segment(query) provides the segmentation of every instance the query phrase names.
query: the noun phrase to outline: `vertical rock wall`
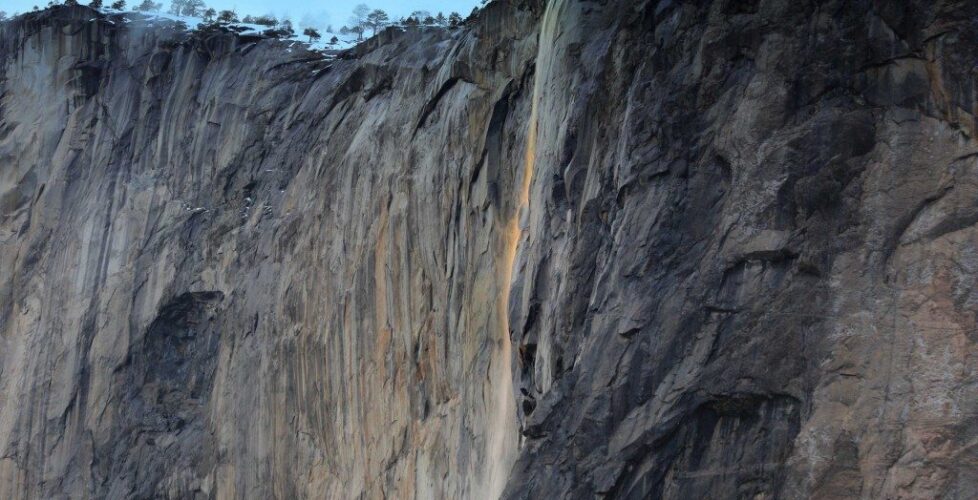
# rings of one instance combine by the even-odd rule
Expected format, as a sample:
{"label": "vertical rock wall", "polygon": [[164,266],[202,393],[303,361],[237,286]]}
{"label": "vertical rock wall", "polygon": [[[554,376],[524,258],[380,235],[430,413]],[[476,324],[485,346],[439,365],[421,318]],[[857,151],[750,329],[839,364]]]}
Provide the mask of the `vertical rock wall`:
{"label": "vertical rock wall", "polygon": [[170,25],[96,15],[86,8],[55,8],[1,25],[0,33],[0,498],[100,497],[339,498],[693,498],[966,498],[978,487],[975,292],[978,195],[974,68],[978,12],[970,2],[497,1],[461,30],[384,34],[339,59],[326,59],[280,42],[215,33],[190,36]]}
{"label": "vertical rock wall", "polygon": [[499,496],[515,455],[518,437],[503,293],[509,283],[504,230],[517,216],[517,200],[508,197],[518,179],[536,40],[534,6],[499,4],[463,31],[434,30],[379,38],[352,58],[331,60],[278,43],[216,33],[191,37],[170,25],[96,15],[85,8],[56,8],[2,26],[0,128],[2,218],[0,306],[0,498],[97,497],[347,498]]}
{"label": "vertical rock wall", "polygon": [[549,57],[537,59],[538,115],[534,175],[511,301],[524,442],[506,491],[513,498],[969,498],[977,485],[975,248],[976,161],[975,116],[976,5],[968,2],[621,2],[603,6],[596,2],[553,2],[540,30]]}

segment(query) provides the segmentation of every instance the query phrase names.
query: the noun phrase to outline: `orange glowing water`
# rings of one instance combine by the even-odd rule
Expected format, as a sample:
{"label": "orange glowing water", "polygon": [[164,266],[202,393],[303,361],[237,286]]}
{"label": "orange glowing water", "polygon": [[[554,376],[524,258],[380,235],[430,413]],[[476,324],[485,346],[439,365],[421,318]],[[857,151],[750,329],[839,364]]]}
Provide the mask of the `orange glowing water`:
{"label": "orange glowing water", "polygon": [[516,196],[516,209],[504,229],[503,246],[498,278],[500,292],[497,305],[500,322],[500,336],[491,374],[493,397],[488,433],[488,498],[498,498],[502,492],[511,467],[515,459],[518,443],[518,433],[511,371],[512,353],[508,307],[515,263],[522,234],[520,223],[522,211],[529,208],[530,190],[537,160],[538,108],[543,89],[547,81],[552,61],[552,50],[556,38],[557,14],[565,0],[549,0],[541,25],[529,124],[521,179]]}

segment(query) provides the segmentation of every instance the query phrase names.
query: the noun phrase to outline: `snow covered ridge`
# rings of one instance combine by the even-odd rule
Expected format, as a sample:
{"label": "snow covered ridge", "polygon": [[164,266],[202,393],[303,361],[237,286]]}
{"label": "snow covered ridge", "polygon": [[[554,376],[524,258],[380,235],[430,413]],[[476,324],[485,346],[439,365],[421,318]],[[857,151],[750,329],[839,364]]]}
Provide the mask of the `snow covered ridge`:
{"label": "snow covered ridge", "polygon": [[[234,15],[234,21],[219,21],[215,11],[211,8],[202,16],[184,16],[156,10],[119,9],[110,7],[94,7],[83,5],[50,4],[46,9],[39,9],[10,17],[0,10],[0,23],[11,20],[33,13],[62,9],[90,9],[95,16],[88,20],[92,23],[98,19],[96,12],[103,15],[102,21],[111,24],[125,23],[137,23],[143,26],[164,26],[185,31],[189,34],[220,31],[236,33],[241,36],[283,40],[291,43],[287,49],[290,53],[294,48],[321,52],[332,55],[352,48],[369,40],[384,31],[428,30],[453,29],[465,22],[457,13],[451,15],[459,19],[444,19],[440,24],[424,24],[410,17],[397,22],[373,25],[373,37],[358,36],[356,32],[347,30],[333,31],[300,27],[301,33],[293,29],[292,23],[288,19],[279,21],[270,16],[245,16],[243,20],[255,20],[256,22],[241,22],[233,11],[220,11]],[[448,20],[452,21],[453,28],[448,28]],[[436,18],[430,18],[433,23]]]}
{"label": "snow covered ridge", "polygon": [[355,37],[338,33],[323,32],[321,39],[311,41],[303,40],[301,35],[297,34],[287,35],[282,34],[282,25],[272,26],[239,22],[226,22],[208,21],[201,17],[184,16],[161,12],[148,12],[128,10],[117,10],[109,8],[97,9],[104,14],[121,15],[125,22],[139,21],[144,22],[149,26],[166,23],[175,23],[184,25],[188,31],[197,31],[212,28],[223,29],[247,36],[263,36],[291,41],[307,49],[322,51],[341,51],[354,47],[358,42]]}
{"label": "snow covered ridge", "polygon": [[239,22],[220,22],[199,17],[176,15],[164,12],[144,11],[127,9],[122,10],[105,7],[95,9],[82,5],[69,6],[58,4],[45,8],[18,14],[9,17],[5,14],[0,18],[0,22],[13,21],[34,14],[46,12],[53,12],[57,9],[75,9],[71,17],[80,16],[84,21],[84,14],[79,15],[83,8],[91,13],[90,22],[99,21],[114,25],[123,24],[131,24],[150,27],[154,26],[176,28],[190,34],[212,30],[231,32],[244,36],[277,39],[291,43],[288,49],[291,53],[292,47],[329,53],[339,52],[349,49],[366,40],[357,40],[356,34],[336,33],[325,31],[318,32],[319,38],[310,40],[307,36],[292,32],[291,24],[286,21],[271,26],[260,24]]}

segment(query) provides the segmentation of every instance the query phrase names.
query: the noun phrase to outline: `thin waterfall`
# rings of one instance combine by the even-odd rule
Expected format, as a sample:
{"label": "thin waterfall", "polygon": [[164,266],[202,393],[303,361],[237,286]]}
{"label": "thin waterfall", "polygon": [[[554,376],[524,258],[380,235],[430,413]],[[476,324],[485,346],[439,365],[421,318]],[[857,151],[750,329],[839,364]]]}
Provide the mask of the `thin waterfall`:
{"label": "thin waterfall", "polygon": [[492,378],[493,400],[489,409],[490,427],[487,431],[488,481],[488,498],[499,498],[503,491],[518,448],[518,430],[511,369],[512,357],[509,317],[509,302],[515,263],[522,234],[520,222],[523,211],[529,209],[529,196],[536,163],[536,155],[539,102],[549,78],[553,63],[553,48],[556,41],[558,13],[562,10],[565,0],[548,0],[540,28],[531,109],[521,181],[517,193],[517,207],[505,228],[504,241],[504,252],[500,271],[501,281],[498,309],[501,322],[499,348],[493,359]]}

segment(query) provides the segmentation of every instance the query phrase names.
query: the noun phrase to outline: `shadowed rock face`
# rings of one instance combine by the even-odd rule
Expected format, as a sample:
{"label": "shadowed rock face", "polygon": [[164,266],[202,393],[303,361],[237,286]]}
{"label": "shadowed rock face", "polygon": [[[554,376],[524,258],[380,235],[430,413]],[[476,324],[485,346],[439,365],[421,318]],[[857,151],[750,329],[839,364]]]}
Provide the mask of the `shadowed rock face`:
{"label": "shadowed rock face", "polygon": [[196,292],[182,294],[163,307],[147,329],[141,345],[130,346],[130,356],[122,366],[116,367],[113,383],[124,391],[121,398],[126,407],[112,432],[113,441],[95,454],[110,459],[99,462],[94,471],[104,481],[109,480],[112,485],[108,496],[134,496],[145,499],[155,495],[168,471],[179,470],[193,470],[215,461],[215,442],[208,428],[206,411],[214,385],[217,355],[221,333],[214,326],[214,310],[223,298],[222,292]]}
{"label": "shadowed rock face", "polygon": [[969,498],[978,487],[978,314],[978,157],[975,75],[978,8],[971,2],[497,1],[459,31],[387,32],[333,61],[282,42],[217,33],[187,35],[172,25],[102,16],[82,7],[50,9],[0,25],[0,498],[101,497],[120,498],[493,498]]}

